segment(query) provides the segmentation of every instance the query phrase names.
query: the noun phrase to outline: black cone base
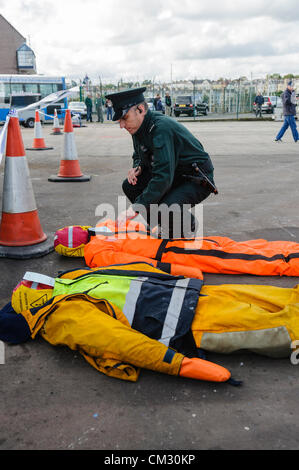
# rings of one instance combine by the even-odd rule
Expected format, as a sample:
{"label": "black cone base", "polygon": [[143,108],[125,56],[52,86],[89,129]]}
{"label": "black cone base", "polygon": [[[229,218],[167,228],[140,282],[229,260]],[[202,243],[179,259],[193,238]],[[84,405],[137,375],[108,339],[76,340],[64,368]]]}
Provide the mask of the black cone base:
{"label": "black cone base", "polygon": [[83,182],[90,181],[91,177],[90,175],[84,175],[77,177],[62,177],[55,175],[53,175],[48,178],[48,181],[53,182]]}
{"label": "black cone base", "polygon": [[41,148],[26,148],[26,150],[38,151],[47,150],[55,149],[52,147],[45,147]]}
{"label": "black cone base", "polygon": [[0,258],[21,259],[39,258],[48,254],[54,250],[54,234],[50,234],[45,241],[40,243],[28,246],[8,246],[0,245]]}

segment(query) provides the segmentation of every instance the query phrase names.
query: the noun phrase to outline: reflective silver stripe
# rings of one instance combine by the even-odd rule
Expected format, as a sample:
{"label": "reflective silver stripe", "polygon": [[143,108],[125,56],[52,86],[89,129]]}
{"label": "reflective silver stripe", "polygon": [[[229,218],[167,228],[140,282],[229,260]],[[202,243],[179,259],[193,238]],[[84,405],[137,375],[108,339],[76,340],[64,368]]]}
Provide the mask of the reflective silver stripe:
{"label": "reflective silver stripe", "polygon": [[46,275],[41,274],[32,272],[26,272],[24,276],[23,275],[23,280],[31,281],[35,283],[40,283],[51,286],[54,286],[55,282],[55,279]]}
{"label": "reflective silver stripe", "polygon": [[69,227],[68,228],[68,247],[73,248],[73,227],[71,226]]}
{"label": "reflective silver stripe", "polygon": [[183,304],[186,292],[186,287],[188,286],[189,280],[188,278],[184,279],[181,279],[176,282],[170,301],[165,319],[161,337],[159,341],[168,346],[171,338],[175,335],[175,333],[180,314]]}
{"label": "reflective silver stripe", "polygon": [[8,213],[20,213],[33,211],[37,209],[34,195],[28,167],[27,160],[25,156],[19,157],[6,157],[5,162],[5,167],[3,189],[2,211]]}
{"label": "reflective silver stripe", "polygon": [[271,357],[289,357],[291,340],[288,330],[284,325],[279,327],[276,327],[257,330],[217,332],[203,332],[201,340],[200,347],[205,350],[220,353],[228,354],[242,350],[248,350],[253,352]]}
{"label": "reflective silver stripe", "polygon": [[126,296],[125,304],[123,310],[123,312],[130,324],[131,325],[132,325],[135,313],[136,306],[138,298],[139,297],[143,282],[149,279],[145,277],[141,277],[131,281],[130,287],[128,292]]}
{"label": "reflective silver stripe", "polygon": [[77,160],[78,158],[77,151],[74,138],[74,134],[73,132],[71,133],[64,133],[64,141],[62,150],[62,154],[61,156],[63,160]]}
{"label": "reflective silver stripe", "polygon": [[42,137],[42,130],[40,121],[36,121],[35,124],[35,138],[37,139],[41,139]]}

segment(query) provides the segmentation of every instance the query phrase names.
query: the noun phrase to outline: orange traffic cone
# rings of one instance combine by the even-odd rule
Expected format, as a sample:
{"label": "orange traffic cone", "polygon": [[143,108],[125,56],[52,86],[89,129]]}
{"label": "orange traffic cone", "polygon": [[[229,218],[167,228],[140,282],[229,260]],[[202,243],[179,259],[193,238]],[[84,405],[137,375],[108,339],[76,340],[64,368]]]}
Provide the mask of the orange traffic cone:
{"label": "orange traffic cone", "polygon": [[35,112],[35,119],[34,134],[33,147],[29,148],[26,148],[26,150],[49,150],[54,148],[52,147],[48,147],[46,146],[44,138],[42,136],[42,131],[39,112],[37,109]]}
{"label": "orange traffic cone", "polygon": [[65,120],[64,125],[64,143],[62,151],[62,156],[60,164],[60,169],[58,175],[49,177],[47,181],[54,182],[83,182],[91,180],[91,176],[83,175],[80,169],[75,142],[74,138],[73,127],[70,110],[66,110]]}
{"label": "orange traffic cone", "polygon": [[53,240],[48,240],[42,229],[38,215],[23,143],[20,128],[18,116],[11,116],[8,124],[6,150],[2,205],[2,217],[0,227],[0,257],[23,259],[39,257],[53,251]]}
{"label": "orange traffic cone", "polygon": [[57,115],[57,111],[55,108],[54,112],[54,116],[53,127],[51,135],[62,135],[62,133],[60,129],[59,120]]}

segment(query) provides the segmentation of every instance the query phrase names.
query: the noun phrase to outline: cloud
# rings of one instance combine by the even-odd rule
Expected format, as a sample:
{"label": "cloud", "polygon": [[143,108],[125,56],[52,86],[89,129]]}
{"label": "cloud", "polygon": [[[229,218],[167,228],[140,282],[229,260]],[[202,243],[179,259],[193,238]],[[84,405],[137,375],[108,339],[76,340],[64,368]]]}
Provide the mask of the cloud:
{"label": "cloud", "polygon": [[299,11],[296,0],[252,0],[248,2],[241,0],[183,0],[151,0],[129,0],[125,3],[121,0],[67,0],[51,3],[47,0],[15,0],[11,2],[0,0],[1,13],[21,34],[30,39],[30,44],[36,54],[38,73],[66,75],[81,78],[87,73],[91,77],[117,81],[121,78],[140,79],[147,78],[169,82],[171,67],[174,79],[199,77],[216,78],[220,76],[234,77],[238,74],[247,76],[249,70],[253,73],[290,72],[297,73],[299,42],[298,30],[299,24]]}

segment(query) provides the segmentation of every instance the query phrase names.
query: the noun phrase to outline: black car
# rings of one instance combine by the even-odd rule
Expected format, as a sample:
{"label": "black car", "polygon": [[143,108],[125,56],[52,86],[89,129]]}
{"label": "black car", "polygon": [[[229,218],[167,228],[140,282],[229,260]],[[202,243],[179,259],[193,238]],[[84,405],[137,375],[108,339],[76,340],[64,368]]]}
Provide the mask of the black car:
{"label": "black car", "polygon": [[186,95],[182,96],[177,96],[175,101],[174,108],[174,113],[175,117],[181,116],[179,115],[182,114],[187,114],[188,116],[192,116],[196,115],[201,114],[207,115],[207,113],[209,109],[207,104],[205,103],[199,102],[195,104],[195,111],[194,113],[194,108],[193,97],[190,95]]}
{"label": "black car", "polygon": [[198,102],[197,104],[196,102],[196,110],[197,114],[200,114],[207,115],[208,111],[209,111],[209,107],[206,103],[202,102]]}

